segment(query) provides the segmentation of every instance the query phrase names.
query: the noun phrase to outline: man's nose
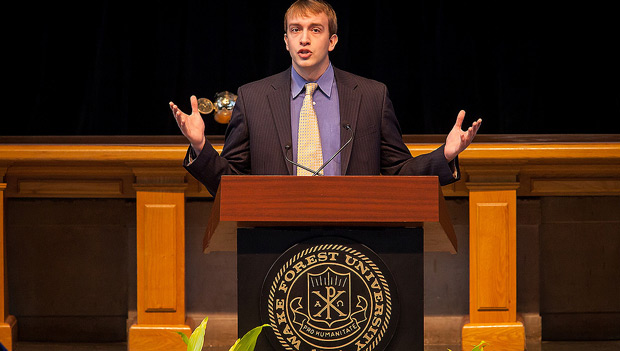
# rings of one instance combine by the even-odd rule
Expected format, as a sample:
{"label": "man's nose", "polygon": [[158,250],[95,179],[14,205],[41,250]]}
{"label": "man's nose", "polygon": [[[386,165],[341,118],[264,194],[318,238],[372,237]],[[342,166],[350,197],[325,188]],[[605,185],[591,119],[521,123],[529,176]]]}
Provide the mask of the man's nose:
{"label": "man's nose", "polygon": [[310,42],[310,38],[309,31],[303,29],[302,34],[300,37],[300,44],[303,45],[308,45]]}

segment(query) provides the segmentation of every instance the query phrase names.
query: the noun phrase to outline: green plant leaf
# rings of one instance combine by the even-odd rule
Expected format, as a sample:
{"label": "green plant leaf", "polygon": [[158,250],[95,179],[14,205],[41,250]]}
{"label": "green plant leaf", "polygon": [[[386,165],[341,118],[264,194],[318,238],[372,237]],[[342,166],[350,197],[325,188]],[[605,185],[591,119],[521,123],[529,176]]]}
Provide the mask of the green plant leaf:
{"label": "green plant leaf", "polygon": [[176,333],[180,335],[185,344],[188,345],[189,340],[186,334],[182,332],[177,331]]}
{"label": "green plant leaf", "polygon": [[204,343],[204,338],[207,321],[208,321],[208,317],[205,317],[198,327],[192,333],[187,344],[187,351],[201,351]]}
{"label": "green plant leaf", "polygon": [[268,323],[260,326],[256,327],[245,334],[242,338],[238,339],[235,343],[230,349],[229,351],[253,351],[255,347],[258,337],[264,327],[269,327]]}
{"label": "green plant leaf", "polygon": [[484,347],[488,345],[487,344],[485,341],[482,341],[471,350],[473,351],[484,351]]}
{"label": "green plant leaf", "polygon": [[[484,347],[489,345],[485,341],[481,341],[478,345],[474,346],[475,347],[471,350],[474,351],[484,351]],[[447,350],[449,351],[453,351],[452,350],[448,348]]]}

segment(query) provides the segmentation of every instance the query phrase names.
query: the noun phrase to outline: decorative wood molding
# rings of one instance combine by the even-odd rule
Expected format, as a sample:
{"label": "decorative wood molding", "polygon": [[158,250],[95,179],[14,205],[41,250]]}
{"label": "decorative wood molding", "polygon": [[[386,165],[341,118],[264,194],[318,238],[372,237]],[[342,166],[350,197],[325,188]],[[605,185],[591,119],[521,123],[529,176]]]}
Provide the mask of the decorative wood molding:
{"label": "decorative wood molding", "polygon": [[[444,196],[468,196],[468,184],[474,182],[518,182],[517,196],[582,196],[586,195],[605,196],[620,196],[620,142],[600,143],[593,142],[577,143],[474,143],[459,156],[462,176],[460,181],[444,187]],[[432,151],[436,145],[408,144],[413,156]]]}
{"label": "decorative wood molding", "polygon": [[[141,183],[145,177],[160,177],[160,182],[186,183],[185,197],[211,197],[207,190],[184,170],[181,164],[187,150],[182,138],[174,137],[75,137],[50,137],[44,138],[24,137],[1,137],[0,142],[0,174],[8,185],[6,192],[6,197],[87,197],[100,198],[109,197],[128,198],[135,197],[134,183]],[[462,174],[459,182],[443,187],[444,196],[468,196],[467,182],[518,182],[517,196],[599,196],[620,195],[620,135],[599,136],[566,136],[562,138],[547,136],[479,136],[480,142],[473,143],[459,157]],[[405,136],[406,141],[420,139],[425,143],[408,142],[407,146],[414,156],[432,151],[441,145],[440,138],[431,136]],[[219,137],[210,137],[216,149],[221,152],[223,139]],[[49,144],[37,144],[32,141],[40,139]],[[578,140],[581,142],[569,142],[565,140]]]}

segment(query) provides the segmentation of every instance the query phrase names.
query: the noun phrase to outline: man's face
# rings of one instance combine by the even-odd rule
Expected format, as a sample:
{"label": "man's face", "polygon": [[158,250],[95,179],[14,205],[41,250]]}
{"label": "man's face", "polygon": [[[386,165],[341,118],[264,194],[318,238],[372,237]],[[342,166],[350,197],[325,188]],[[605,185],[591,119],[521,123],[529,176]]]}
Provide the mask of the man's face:
{"label": "man's face", "polygon": [[309,14],[306,16],[287,17],[287,29],[284,39],[287,51],[291,54],[292,64],[296,71],[306,80],[313,81],[319,78],[325,71],[329,64],[328,52],[333,50],[337,42],[337,35],[329,35],[328,18],[324,12],[317,15]]}

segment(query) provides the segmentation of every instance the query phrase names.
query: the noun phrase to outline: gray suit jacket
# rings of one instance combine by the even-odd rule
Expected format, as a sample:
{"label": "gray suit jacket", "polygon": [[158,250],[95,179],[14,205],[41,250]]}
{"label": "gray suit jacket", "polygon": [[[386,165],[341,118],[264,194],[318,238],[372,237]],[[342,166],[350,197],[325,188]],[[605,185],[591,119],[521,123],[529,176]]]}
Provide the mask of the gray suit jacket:
{"label": "gray suit jacket", "polygon": [[[285,158],[285,153],[292,160],[292,152],[285,147],[292,145],[290,109],[290,95],[291,73],[290,68],[284,72],[241,86],[238,90],[238,96],[226,134],[224,147],[220,156],[208,142],[197,157],[190,146],[184,162],[185,169],[208,188],[211,195],[216,193],[222,175],[235,174],[280,175],[293,175],[293,167]],[[458,159],[448,164],[443,153],[443,145],[432,152],[413,158],[402,139],[401,131],[386,86],[382,83],[368,79],[334,68],[334,72],[339,96],[341,123],[350,125],[355,134],[354,140],[341,152],[341,175],[437,175],[442,186],[455,181],[454,170],[458,173]],[[341,134],[341,146],[350,138],[350,133],[343,130]]]}

